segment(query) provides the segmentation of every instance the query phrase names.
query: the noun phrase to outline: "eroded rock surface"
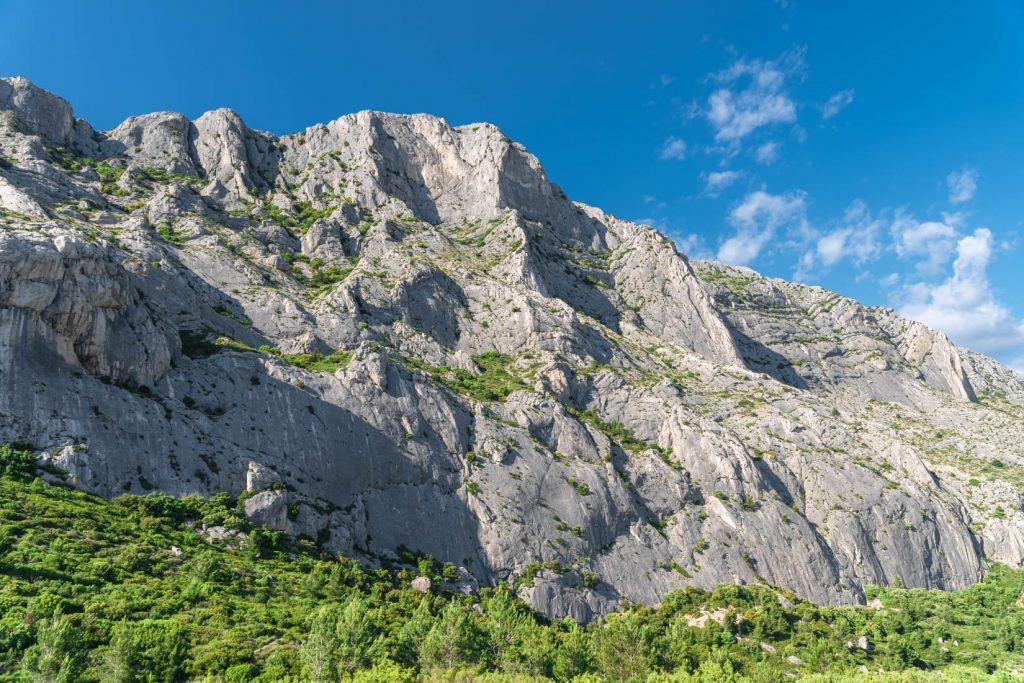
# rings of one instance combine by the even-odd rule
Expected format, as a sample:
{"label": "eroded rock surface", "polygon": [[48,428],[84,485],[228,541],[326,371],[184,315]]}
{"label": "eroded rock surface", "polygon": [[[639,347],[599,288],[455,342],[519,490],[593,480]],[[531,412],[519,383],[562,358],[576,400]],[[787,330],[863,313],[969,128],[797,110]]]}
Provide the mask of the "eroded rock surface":
{"label": "eroded rock surface", "polygon": [[588,620],[625,600],[654,604],[673,587],[768,581],[824,603],[859,601],[868,582],[956,589],[979,579],[991,559],[1019,565],[1024,557],[1021,500],[1024,386],[1012,371],[888,310],[870,309],[826,290],[764,278],[750,270],[690,261],[658,232],[569,200],[525,149],[488,124],[453,127],[438,118],[361,112],[281,138],[248,128],[236,113],[219,109],[192,121],[172,112],[133,117],[109,132],[95,132],[62,100],[20,79],[2,79],[0,94],[0,440],[30,442],[77,485],[106,496],[157,489],[176,494],[245,493],[245,511],[258,523],[313,538],[327,549],[377,562],[404,546],[458,566],[461,585],[509,583],[545,614]]}

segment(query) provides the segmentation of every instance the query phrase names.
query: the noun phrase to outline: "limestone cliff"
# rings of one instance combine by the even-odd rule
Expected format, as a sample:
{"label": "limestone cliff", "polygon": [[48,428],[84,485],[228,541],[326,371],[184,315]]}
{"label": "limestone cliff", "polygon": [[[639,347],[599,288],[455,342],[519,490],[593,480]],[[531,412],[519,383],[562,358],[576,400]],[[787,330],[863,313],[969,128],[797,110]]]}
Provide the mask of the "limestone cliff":
{"label": "limestone cliff", "polygon": [[172,112],[133,117],[108,132],[95,131],[63,100],[17,78],[0,81],[0,441],[27,441],[76,485],[107,496],[158,489],[176,494],[254,491],[244,504],[252,519],[375,563],[404,546],[459,565],[480,585],[509,581],[543,613],[588,619],[626,600],[654,603],[672,587],[768,581],[826,603],[857,601],[868,582],[956,588],[980,579],[990,559],[1019,565],[1024,557],[1021,499],[1024,388],[1015,374],[928,328],[827,292],[712,263],[692,264],[660,233],[569,200],[530,153],[489,124],[452,127],[437,117],[360,112],[280,138],[250,129],[234,111],[214,110],[193,121]]}

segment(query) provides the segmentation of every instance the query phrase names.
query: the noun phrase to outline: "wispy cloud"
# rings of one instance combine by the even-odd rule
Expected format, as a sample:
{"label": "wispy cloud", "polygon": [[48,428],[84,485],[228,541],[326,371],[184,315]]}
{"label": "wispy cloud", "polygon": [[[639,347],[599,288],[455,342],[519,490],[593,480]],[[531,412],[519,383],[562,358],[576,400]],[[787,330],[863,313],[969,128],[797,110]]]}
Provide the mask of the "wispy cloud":
{"label": "wispy cloud", "polygon": [[937,285],[918,283],[907,287],[904,294],[907,301],[900,307],[901,314],[946,332],[956,342],[986,353],[998,354],[1024,346],[1024,320],[1015,319],[1009,309],[995,298],[986,272],[993,252],[993,235],[988,228],[977,228],[972,234],[961,238],[956,245],[956,256],[951,277]]}
{"label": "wispy cloud", "polygon": [[743,201],[730,211],[728,221],[735,229],[735,233],[720,245],[717,256],[719,260],[733,264],[746,265],[756,259],[764,248],[772,239],[779,228],[786,226],[797,227],[801,230],[806,230],[806,209],[805,194],[801,192],[789,192],[782,195],[773,195],[763,190],[759,190],[748,194]]}
{"label": "wispy cloud", "polygon": [[706,116],[715,131],[715,139],[719,142],[737,142],[759,128],[775,123],[790,123],[797,120],[797,106],[786,91],[786,78],[802,71],[804,50],[800,49],[788,52],[777,59],[769,61],[740,59],[727,69],[712,76],[722,86],[709,96]]}
{"label": "wispy cloud", "polygon": [[976,170],[966,166],[961,172],[951,172],[947,177],[947,185],[949,189],[949,202],[956,204],[963,203],[972,200],[977,189],[978,174]]}
{"label": "wispy cloud", "polygon": [[898,257],[917,260],[917,270],[924,274],[933,274],[940,271],[952,256],[959,236],[955,226],[949,222],[929,221],[920,222],[910,215],[900,212],[893,221],[890,229]]}
{"label": "wispy cloud", "polygon": [[884,221],[872,217],[866,204],[861,200],[854,200],[846,210],[839,226],[831,230],[813,236],[810,245],[801,258],[794,278],[800,280],[811,278],[815,270],[830,268],[844,260],[848,260],[859,266],[879,256],[881,252],[880,233]]}
{"label": "wispy cloud", "polygon": [[774,141],[770,141],[759,146],[755,152],[755,160],[759,163],[765,165],[769,165],[773,163],[777,160],[780,148],[780,144]]}
{"label": "wispy cloud", "polygon": [[705,182],[705,195],[712,197],[717,197],[723,190],[731,185],[741,178],[743,173],[739,171],[726,170],[728,171],[712,172],[701,174]]}
{"label": "wispy cloud", "polygon": [[673,239],[679,250],[689,258],[694,259],[710,259],[715,255],[707,246],[703,236],[691,233],[683,235],[670,235]]}
{"label": "wispy cloud", "polygon": [[686,152],[686,144],[684,140],[677,138],[673,136],[669,136],[663,144],[660,154],[661,160],[681,160],[685,158]]}
{"label": "wispy cloud", "polygon": [[822,118],[827,120],[835,116],[848,106],[853,102],[855,93],[854,89],[846,89],[831,96],[827,102],[822,107]]}

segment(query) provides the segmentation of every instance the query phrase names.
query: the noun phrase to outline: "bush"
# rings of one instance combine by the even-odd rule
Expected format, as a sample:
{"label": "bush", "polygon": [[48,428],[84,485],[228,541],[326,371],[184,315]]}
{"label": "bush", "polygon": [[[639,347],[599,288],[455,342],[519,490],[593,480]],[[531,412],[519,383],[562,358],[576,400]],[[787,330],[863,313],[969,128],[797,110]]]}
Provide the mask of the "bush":
{"label": "bush", "polygon": [[32,475],[35,471],[36,457],[31,451],[11,444],[2,444],[0,447],[0,473],[4,476],[21,476]]}
{"label": "bush", "polygon": [[[408,586],[419,561],[425,574],[451,576],[453,568],[420,554],[401,550],[399,568],[368,570],[352,559],[328,557],[307,540],[298,541],[248,525],[238,514],[231,495],[177,500],[160,494],[106,500],[71,489],[0,475],[0,681],[110,681],[158,683],[189,680],[259,683],[316,680],[407,683],[412,680],[487,681],[780,681],[796,670],[811,680],[856,681],[858,666],[889,671],[880,681],[997,681],[1024,667],[1024,612],[1018,602],[1024,590],[1024,570],[995,565],[983,582],[954,593],[892,586],[868,588],[866,598],[882,600],[883,609],[817,606],[773,587],[725,585],[710,591],[689,588],[667,594],[659,608],[623,606],[619,612],[586,626],[542,619],[516,596],[546,570],[568,584],[601,584],[584,562],[536,561],[522,568],[514,590],[503,586],[472,596],[446,593],[443,586],[426,595]],[[210,542],[195,530],[202,523],[251,531],[249,548],[238,538]],[[863,636],[876,646],[869,652],[845,646]],[[777,655],[760,648],[762,641],[778,649]],[[692,625],[698,615],[710,616],[702,626]],[[798,656],[804,664],[791,665],[788,655]]]}
{"label": "bush", "polygon": [[188,629],[184,624],[171,620],[146,619],[138,622],[123,622],[115,626],[112,633],[109,655],[109,679],[115,683],[174,683],[188,680],[191,639]]}

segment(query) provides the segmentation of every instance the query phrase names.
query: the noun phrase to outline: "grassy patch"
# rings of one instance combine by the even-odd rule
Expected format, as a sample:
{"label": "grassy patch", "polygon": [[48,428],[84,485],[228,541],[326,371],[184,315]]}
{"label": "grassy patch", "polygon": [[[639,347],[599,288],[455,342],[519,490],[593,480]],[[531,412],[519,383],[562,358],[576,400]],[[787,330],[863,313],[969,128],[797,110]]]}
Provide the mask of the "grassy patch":
{"label": "grassy patch", "polygon": [[169,224],[164,224],[157,227],[158,234],[165,240],[175,245],[182,246],[186,244],[186,240],[183,236],[176,232],[173,226]]}
{"label": "grassy patch", "polygon": [[157,167],[143,166],[140,169],[141,179],[159,183],[180,182],[187,184],[194,187],[200,187],[205,185],[206,181],[199,177],[186,174],[177,173],[173,173]]}
{"label": "grassy patch", "polygon": [[325,354],[312,352],[308,353],[288,354],[268,345],[253,347],[233,339],[224,336],[220,336],[213,340],[213,344],[220,347],[241,351],[268,354],[279,358],[292,366],[314,373],[332,373],[347,366],[351,360],[352,352],[340,351],[330,354]]}
{"label": "grassy patch", "polygon": [[672,451],[668,448],[663,448],[636,437],[633,432],[617,421],[607,422],[603,420],[596,410],[590,409],[581,411],[567,406],[568,412],[577,418],[593,426],[603,433],[616,443],[624,450],[631,453],[638,453],[648,450],[653,450],[666,464],[675,469],[680,469],[680,465],[671,459]]}
{"label": "grassy patch", "polygon": [[515,357],[491,351],[473,356],[473,360],[480,372],[474,373],[463,369],[446,366],[431,366],[420,359],[412,358],[403,358],[402,363],[408,368],[422,371],[451,389],[463,395],[481,401],[504,401],[512,392],[531,388],[528,384],[511,370]]}

